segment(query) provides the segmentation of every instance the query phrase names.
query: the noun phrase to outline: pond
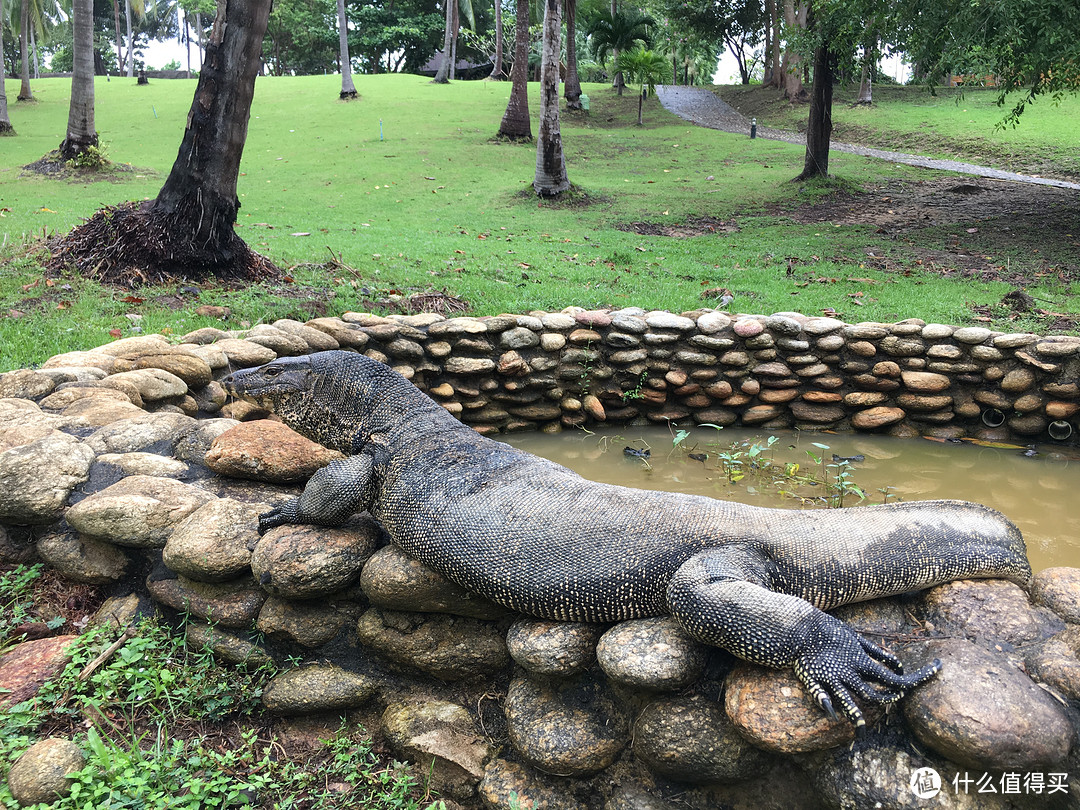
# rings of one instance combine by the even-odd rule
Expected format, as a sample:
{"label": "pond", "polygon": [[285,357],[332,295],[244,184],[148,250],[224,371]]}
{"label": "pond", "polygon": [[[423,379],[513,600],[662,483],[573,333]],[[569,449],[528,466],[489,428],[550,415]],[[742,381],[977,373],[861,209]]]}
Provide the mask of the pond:
{"label": "pond", "polygon": [[[686,433],[655,427],[626,427],[616,430],[564,432],[556,435],[525,433],[502,437],[506,442],[569,467],[588,479],[638,488],[692,493],[750,504],[786,508],[827,508],[842,498],[844,507],[898,500],[957,499],[980,502],[1003,512],[1022,529],[1034,570],[1060,566],[1080,567],[1080,509],[1071,499],[1080,497],[1080,450],[1042,445],[1030,449],[1011,445],[981,445],[969,442],[953,443],[862,434],[784,431],[765,433],[739,428],[698,428]],[[624,447],[640,454],[647,450],[648,456],[626,454]]]}

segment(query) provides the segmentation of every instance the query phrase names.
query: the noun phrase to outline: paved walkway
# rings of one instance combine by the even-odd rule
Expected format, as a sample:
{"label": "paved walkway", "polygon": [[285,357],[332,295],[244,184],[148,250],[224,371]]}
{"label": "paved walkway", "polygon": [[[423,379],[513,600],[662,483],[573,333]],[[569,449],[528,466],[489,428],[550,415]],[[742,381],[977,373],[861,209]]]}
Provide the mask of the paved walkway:
{"label": "paved walkway", "polygon": [[[657,89],[657,95],[662,105],[671,112],[697,125],[733,133],[750,134],[750,121],[707,88],[660,85]],[[1080,184],[1005,171],[958,161],[939,159],[831,141],[831,149],[915,166],[995,179],[1080,190]],[[759,126],[756,131],[758,137],[805,145],[805,134]]]}

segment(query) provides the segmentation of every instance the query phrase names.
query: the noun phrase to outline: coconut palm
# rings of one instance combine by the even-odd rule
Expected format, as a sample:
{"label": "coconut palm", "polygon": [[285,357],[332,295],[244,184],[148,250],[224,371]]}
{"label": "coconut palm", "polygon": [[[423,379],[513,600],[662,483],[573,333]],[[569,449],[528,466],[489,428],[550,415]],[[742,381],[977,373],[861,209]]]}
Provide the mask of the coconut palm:
{"label": "coconut palm", "polygon": [[97,147],[98,141],[94,119],[94,103],[93,0],[72,0],[73,53],[72,85],[66,136],[60,147],[61,156],[67,159],[74,159],[91,147]]}
{"label": "coconut palm", "polygon": [[22,0],[19,29],[20,65],[20,74],[21,84],[19,93],[17,97],[17,101],[30,101],[34,100],[30,82],[28,33],[30,26],[30,0]]}
{"label": "coconut palm", "polygon": [[475,29],[476,25],[472,4],[472,0],[445,0],[445,21],[443,55],[443,60],[433,82],[438,83],[446,83],[454,78],[456,62],[456,49],[461,17],[463,15],[471,28]]}
{"label": "coconut palm", "polygon": [[512,86],[507,106],[497,136],[516,140],[531,140],[532,135],[527,93],[529,47],[529,0],[517,0],[514,57],[510,75]]}
{"label": "coconut palm", "polygon": [[578,71],[576,48],[576,12],[577,0],[565,0],[565,8],[567,40],[566,47],[566,74],[564,90],[564,95],[568,109],[582,110],[580,98],[582,93]]}
{"label": "coconut palm", "polygon": [[533,186],[538,195],[544,197],[555,197],[568,190],[570,185],[567,175],[561,141],[559,110],[559,69],[561,22],[561,0],[545,0],[545,7],[541,69],[541,107],[539,133],[537,143],[536,169]]}
{"label": "coconut palm", "polygon": [[[647,46],[651,43],[647,27],[655,23],[652,18],[636,10],[601,14],[588,29],[590,47],[595,58],[604,65],[609,55],[615,56],[623,52],[631,50],[638,45]],[[625,86],[621,71],[616,66],[615,85],[620,96]]]}
{"label": "coconut palm", "polygon": [[348,43],[348,24],[345,6],[345,0],[337,0],[337,5],[339,32],[339,43],[342,84],[340,95],[341,100],[357,99],[357,92],[352,77],[351,64]]}
{"label": "coconut palm", "polygon": [[638,116],[638,125],[643,123],[642,117],[643,101],[647,93],[655,93],[655,85],[670,80],[672,73],[672,66],[665,57],[651,50],[647,50],[639,46],[632,50],[621,52],[616,62],[616,67],[633,81],[640,84]]}
{"label": "coconut palm", "polygon": [[4,66],[3,39],[2,35],[4,15],[3,0],[0,0],[0,136],[15,134],[8,115],[7,102],[4,79]]}

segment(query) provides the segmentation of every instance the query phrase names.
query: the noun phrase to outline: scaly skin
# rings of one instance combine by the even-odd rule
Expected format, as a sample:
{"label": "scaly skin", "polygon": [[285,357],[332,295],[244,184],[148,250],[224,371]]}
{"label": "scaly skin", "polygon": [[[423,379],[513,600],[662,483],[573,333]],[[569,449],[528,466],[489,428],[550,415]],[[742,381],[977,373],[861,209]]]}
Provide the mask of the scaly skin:
{"label": "scaly skin", "polygon": [[835,716],[834,704],[857,726],[865,723],[853,696],[876,703],[892,702],[939,671],[938,661],[907,676],[895,656],[865,640],[824,611],[848,603],[898,594],[961,578],[1002,577],[1026,585],[1031,573],[1020,531],[999,513],[980,505],[956,501],[934,501],[806,512],[760,508],[684,494],[642,491],[587,481],[564,467],[484,437],[462,424],[387,366],[355,353],[337,351],[279,360],[259,368],[235,372],[223,381],[229,393],[273,411],[300,434],[350,455],[316,472],[300,497],[260,517],[260,532],[288,522],[338,526],[357,511],[368,509],[403,550],[455,582],[513,610],[552,620],[606,622],[671,613],[696,638],[763,666],[792,668],[824,710]]}

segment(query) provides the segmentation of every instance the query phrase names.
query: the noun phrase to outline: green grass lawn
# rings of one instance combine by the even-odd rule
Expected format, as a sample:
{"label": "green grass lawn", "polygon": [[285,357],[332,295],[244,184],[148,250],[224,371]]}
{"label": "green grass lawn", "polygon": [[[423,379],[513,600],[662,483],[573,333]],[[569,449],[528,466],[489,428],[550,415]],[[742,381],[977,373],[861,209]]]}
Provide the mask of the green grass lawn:
{"label": "green grass lawn", "polygon": [[[1080,177],[1080,151],[1077,134],[1080,129],[1080,95],[1063,96],[1060,100],[1042,98],[1025,109],[1017,126],[999,126],[1022,94],[1010,94],[1004,107],[997,104],[998,92],[995,88],[936,88],[932,94],[926,86],[874,86],[872,106],[856,106],[857,85],[842,85],[835,88],[833,137],[837,140],[938,157],[955,157],[1003,169],[1075,179]],[[755,86],[732,85],[715,88],[722,98],[748,115],[757,117],[759,125],[805,131],[807,114],[806,105],[793,105],[781,99],[775,91]]]}
{"label": "green grass lawn", "polygon": [[[836,153],[831,162],[840,184],[800,186],[787,182],[802,169],[802,148],[692,127],[648,100],[644,127],[636,127],[636,96],[617,97],[604,85],[587,86],[593,112],[562,117],[569,177],[578,189],[567,202],[541,203],[531,192],[536,146],[493,142],[509,91],[507,83],[459,82],[440,87],[416,76],[384,75],[358,78],[359,102],[338,102],[339,77],[258,78],[239,188],[239,234],[289,272],[283,282],[237,289],[202,283],[136,290],[109,289],[76,277],[45,279],[41,266],[41,238],[65,232],[101,206],[155,196],[176,155],[195,81],[161,79],[141,88],[126,79],[96,80],[97,126],[110,159],[132,168],[93,181],[39,176],[21,169],[57,147],[65,131],[69,85],[64,79],[36,81],[37,104],[14,103],[16,85],[9,81],[10,116],[19,136],[0,140],[0,370],[37,363],[60,351],[98,345],[119,329],[178,333],[220,321],[193,313],[200,303],[228,306],[233,328],[273,319],[390,306],[399,295],[443,289],[465,300],[475,314],[581,307],[636,306],[683,311],[715,302],[705,291],[725,287],[735,292],[734,310],[765,313],[795,309],[815,315],[830,307],[850,321],[922,317],[931,321],[966,323],[976,307],[996,304],[1012,287],[998,282],[956,283],[923,270],[909,244],[876,234],[874,225],[793,222],[784,211],[864,186],[931,177],[930,173]],[[662,235],[659,228],[703,221],[707,232],[689,239]],[[884,269],[867,262],[867,250],[889,258]]]}

